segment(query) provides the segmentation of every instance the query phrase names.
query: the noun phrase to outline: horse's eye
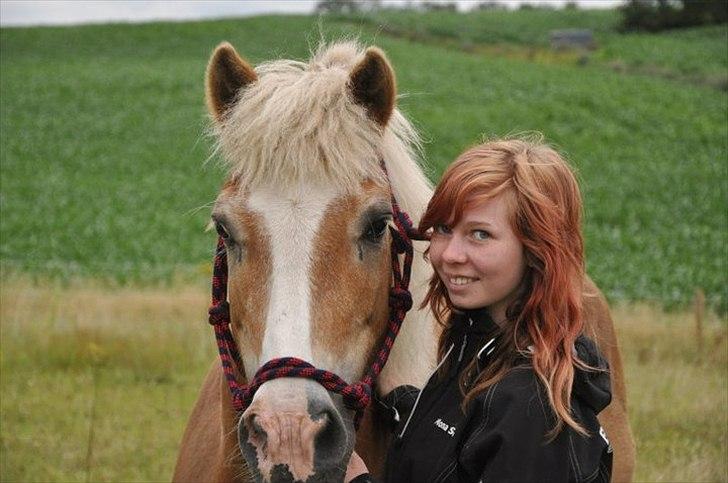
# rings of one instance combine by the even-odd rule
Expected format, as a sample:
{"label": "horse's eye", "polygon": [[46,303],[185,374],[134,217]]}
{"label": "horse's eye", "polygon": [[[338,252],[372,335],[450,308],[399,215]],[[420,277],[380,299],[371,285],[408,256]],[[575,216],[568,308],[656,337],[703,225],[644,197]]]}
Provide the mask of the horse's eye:
{"label": "horse's eye", "polygon": [[364,234],[363,233],[363,238],[367,241],[374,243],[380,242],[385,232],[388,222],[388,217],[380,217],[370,221],[366,230]]}
{"label": "horse's eye", "polygon": [[219,222],[215,221],[215,228],[219,236],[227,243],[231,238],[229,233],[225,227],[224,226],[224,225]]}

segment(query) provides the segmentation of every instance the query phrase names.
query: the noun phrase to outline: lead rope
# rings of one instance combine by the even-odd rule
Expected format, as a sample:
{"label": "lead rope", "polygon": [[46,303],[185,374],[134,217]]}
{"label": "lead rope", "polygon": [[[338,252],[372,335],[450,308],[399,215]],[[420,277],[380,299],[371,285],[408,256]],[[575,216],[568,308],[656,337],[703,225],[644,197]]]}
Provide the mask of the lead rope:
{"label": "lead rope", "polygon": [[[390,289],[389,300],[389,318],[385,338],[371,366],[359,382],[349,384],[333,372],[318,369],[306,361],[292,357],[274,359],[261,366],[247,386],[238,383],[235,366],[241,367],[241,359],[230,328],[230,314],[227,299],[227,253],[222,237],[218,237],[212,280],[212,301],[209,311],[209,323],[213,325],[223,370],[231,393],[233,409],[242,413],[250,404],[257,389],[264,383],[270,380],[283,377],[296,377],[313,379],[328,390],[342,395],[344,403],[348,408],[355,411],[354,426],[358,429],[364,410],[371,402],[374,382],[388,359],[392,346],[407,312],[413,306],[409,288],[413,251],[412,239],[423,239],[414,227],[408,214],[400,210],[393,193],[391,197],[394,227],[389,227],[392,238],[391,250],[393,285]],[[404,258],[401,270],[399,258],[403,253]]]}

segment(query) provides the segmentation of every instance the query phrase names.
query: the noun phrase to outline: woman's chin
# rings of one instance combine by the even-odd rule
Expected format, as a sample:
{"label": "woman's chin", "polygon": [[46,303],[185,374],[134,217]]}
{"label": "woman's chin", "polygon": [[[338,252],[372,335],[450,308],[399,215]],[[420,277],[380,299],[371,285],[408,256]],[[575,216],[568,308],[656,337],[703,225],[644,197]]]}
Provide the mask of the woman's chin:
{"label": "woman's chin", "polygon": [[462,295],[449,293],[450,300],[454,306],[460,309],[464,310],[468,310],[477,309],[485,306],[486,305],[482,299],[475,297],[462,296]]}

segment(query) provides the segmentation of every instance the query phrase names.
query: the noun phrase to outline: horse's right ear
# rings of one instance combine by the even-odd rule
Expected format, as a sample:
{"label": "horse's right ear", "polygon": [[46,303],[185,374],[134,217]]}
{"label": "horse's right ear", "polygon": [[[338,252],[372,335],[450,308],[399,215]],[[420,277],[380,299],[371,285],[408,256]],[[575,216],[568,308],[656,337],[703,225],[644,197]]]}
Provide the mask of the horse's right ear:
{"label": "horse's right ear", "polygon": [[396,83],[394,73],[384,53],[376,47],[371,47],[366,50],[364,58],[354,69],[350,76],[349,84],[354,100],[365,108],[370,118],[377,122],[382,128],[386,125],[394,109],[396,96]]}
{"label": "horse's right ear", "polygon": [[236,101],[239,91],[251,83],[257,80],[257,76],[250,64],[240,57],[231,44],[223,41],[214,51],[207,66],[206,77],[206,100],[209,111],[216,121],[221,121],[225,113]]}

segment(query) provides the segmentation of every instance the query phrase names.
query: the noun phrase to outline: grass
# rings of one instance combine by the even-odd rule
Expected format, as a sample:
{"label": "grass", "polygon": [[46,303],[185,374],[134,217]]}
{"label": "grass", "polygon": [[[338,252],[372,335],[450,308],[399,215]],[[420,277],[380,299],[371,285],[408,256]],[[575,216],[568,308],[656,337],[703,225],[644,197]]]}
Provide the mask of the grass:
{"label": "grass", "polygon": [[[575,63],[587,61],[608,68],[680,80],[688,83],[708,85],[728,91],[728,57],[725,46],[728,42],[728,25],[721,25],[684,29],[653,34],[638,33],[622,34],[618,30],[622,15],[616,10],[534,9],[520,11],[494,10],[463,13],[451,12],[428,13],[411,10],[383,10],[334,18],[358,25],[366,25],[392,35],[424,42],[446,44],[452,47],[469,51],[478,51],[491,55],[531,59],[545,63]],[[564,29],[588,29],[592,31],[597,48],[591,53],[555,53],[550,50],[550,31]]]}
{"label": "grass", "polygon": [[[214,162],[203,164],[209,153],[202,93],[204,66],[214,45],[227,38],[252,62],[281,57],[306,58],[319,39],[359,35],[365,43],[378,43],[387,51],[397,71],[400,90],[406,94],[399,105],[422,131],[433,180],[463,148],[486,136],[537,130],[566,152],[580,173],[586,206],[585,230],[590,273],[612,300],[650,300],[668,307],[687,307],[696,288],[705,289],[710,305],[723,313],[728,306],[725,248],[728,242],[726,166],[728,94],[712,88],[670,81],[647,72],[617,72],[595,64],[581,67],[564,63],[542,63],[523,58],[496,57],[391,36],[366,24],[308,17],[259,17],[240,20],[162,24],[6,29],[0,30],[0,160],[0,264],[5,278],[15,273],[70,282],[79,278],[103,279],[114,285],[171,283],[205,278],[209,265],[213,237],[203,231],[212,201],[224,175]],[[710,61],[724,67],[727,50],[707,34],[684,31],[682,41],[691,46],[680,51],[666,38],[653,46],[674,70]],[[503,11],[491,24],[496,38],[514,37],[513,42],[535,42],[553,23],[552,13]],[[588,26],[605,35],[613,28],[613,13],[587,14],[577,11],[565,26]],[[451,29],[471,17],[442,15],[442,28]],[[462,31],[473,30],[480,16],[474,15]],[[631,56],[645,58],[644,47],[633,48]],[[626,37],[620,52],[639,42]]]}
{"label": "grass", "polygon": [[[626,364],[632,423],[638,445],[638,481],[727,481],[726,358],[728,200],[728,94],[704,80],[725,76],[728,55],[725,26],[652,36],[613,34],[614,12],[529,12],[483,14],[389,19],[391,27],[380,29],[378,21],[301,17],[268,17],[206,22],[0,30],[0,460],[1,481],[169,480],[186,419],[215,348],[204,314],[213,235],[204,233],[210,206],[224,175],[215,162],[206,163],[211,142],[204,134],[203,75],[208,56],[219,40],[228,39],[252,62],[283,57],[304,59],[320,39],[357,35],[384,48],[397,70],[401,107],[422,132],[433,181],[463,148],[485,137],[538,129],[564,150],[579,171],[585,202],[585,230],[590,274],[616,305],[615,316]],[[563,27],[592,27],[600,46],[584,67],[546,50],[547,31]],[[704,289],[713,310],[700,351],[687,309],[697,287]],[[425,18],[424,27],[408,24]]]}
{"label": "grass", "polygon": [[[171,477],[182,432],[204,374],[215,357],[214,337],[204,317],[207,300],[206,287],[179,284],[168,290],[102,289],[87,284],[64,288],[54,284],[36,284],[17,279],[0,287],[0,311],[2,347],[0,354],[1,427],[0,481],[167,481]],[[698,349],[691,313],[665,312],[650,305],[616,306],[614,313],[625,363],[631,418],[638,451],[636,481],[724,481],[728,480],[726,424],[728,343],[725,322],[710,314],[706,322],[702,351]],[[88,437],[94,410],[93,438]]]}
{"label": "grass", "polygon": [[[206,370],[214,355],[214,340],[205,321],[205,291],[195,287],[178,287],[173,291],[127,289],[101,291],[88,286],[63,289],[5,283],[2,290],[1,414],[2,448],[0,479],[6,481],[148,481],[169,480],[183,428]],[[88,436],[94,411],[93,437]]]}

